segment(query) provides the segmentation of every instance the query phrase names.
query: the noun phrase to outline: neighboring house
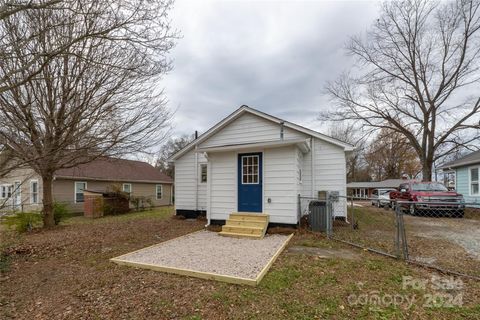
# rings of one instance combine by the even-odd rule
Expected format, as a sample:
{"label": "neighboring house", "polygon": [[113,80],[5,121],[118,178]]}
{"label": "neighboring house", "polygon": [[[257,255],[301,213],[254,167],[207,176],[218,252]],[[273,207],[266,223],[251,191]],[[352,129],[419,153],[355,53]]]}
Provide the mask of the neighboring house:
{"label": "neighboring house", "polygon": [[361,182],[351,182],[347,184],[347,189],[348,195],[357,198],[365,198],[363,199],[371,198],[373,190],[380,188],[398,188],[400,184],[406,180],[404,179],[388,179],[383,181]]}
{"label": "neighboring house", "polygon": [[480,202],[480,189],[479,185],[480,181],[480,151],[476,151],[456,160],[447,163],[437,168],[442,170],[444,174],[448,174],[455,173],[455,191],[463,195],[466,202]]}
{"label": "neighboring house", "polygon": [[[83,191],[86,190],[102,192],[119,190],[129,193],[133,197],[140,197],[149,198],[154,206],[172,205],[172,188],[173,180],[160,172],[148,163],[130,160],[102,157],[87,164],[83,164],[73,168],[59,170],[54,174],[53,191],[54,201],[67,204],[71,212],[83,212],[83,204],[84,200]],[[0,180],[0,204],[5,203],[7,207],[25,211],[42,209],[42,181],[39,175],[30,168],[16,169],[6,177]]]}
{"label": "neighboring house", "polygon": [[206,212],[207,220],[226,220],[232,212],[263,212],[270,215],[270,223],[297,224],[300,218],[298,195],[315,198],[322,191],[334,191],[342,195],[346,195],[346,153],[354,150],[353,146],[317,132],[264,113],[246,106],[242,106],[170,158],[175,165],[175,199],[176,213],[182,215],[194,215]]}

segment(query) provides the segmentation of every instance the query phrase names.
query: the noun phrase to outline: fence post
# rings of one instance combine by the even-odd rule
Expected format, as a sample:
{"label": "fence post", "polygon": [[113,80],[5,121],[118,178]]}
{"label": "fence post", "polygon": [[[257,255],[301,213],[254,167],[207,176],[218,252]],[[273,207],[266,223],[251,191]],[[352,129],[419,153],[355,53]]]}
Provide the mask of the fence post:
{"label": "fence post", "polygon": [[408,246],[405,227],[403,213],[401,206],[397,201],[395,205],[396,219],[395,218],[396,224],[396,233],[395,242],[396,254],[398,258],[402,258],[404,260],[409,260]]}
{"label": "fence post", "polygon": [[327,192],[326,199],[326,207],[327,215],[326,213],[327,222],[326,220],[327,236],[329,238],[331,238],[332,234],[332,226],[333,220],[332,222],[333,216],[332,212],[333,210],[332,203],[329,192]]}
{"label": "fence post", "polygon": [[406,235],[406,231],[404,221],[404,215],[403,211],[400,211],[400,227],[401,235],[400,235],[402,240],[403,258],[405,260],[409,260],[408,244]]}
{"label": "fence post", "polygon": [[401,258],[400,245],[400,233],[401,235],[400,228],[400,212],[399,207],[397,202],[395,205],[395,241],[394,239],[395,246],[395,250],[397,258]]}
{"label": "fence post", "polygon": [[[351,214],[351,228],[354,229],[355,229],[355,225],[354,210],[354,205],[353,196],[351,197],[351,201],[350,205],[351,204],[350,208]],[[348,196],[347,198],[347,204],[348,202]],[[348,211],[348,208],[347,209]]]}

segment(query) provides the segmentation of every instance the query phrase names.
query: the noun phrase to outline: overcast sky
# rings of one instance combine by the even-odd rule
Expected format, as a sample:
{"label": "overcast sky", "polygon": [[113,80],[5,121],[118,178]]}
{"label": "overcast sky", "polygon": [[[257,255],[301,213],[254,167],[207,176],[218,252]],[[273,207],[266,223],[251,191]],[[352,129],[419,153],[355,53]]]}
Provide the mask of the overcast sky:
{"label": "overcast sky", "polygon": [[194,129],[203,132],[243,104],[325,133],[325,128],[315,119],[319,111],[329,107],[328,99],[324,94],[324,88],[327,81],[335,79],[352,64],[352,59],[345,54],[344,46],[349,36],[365,31],[377,16],[379,2],[355,1],[233,1],[177,0],[171,16],[174,27],[180,31],[182,36],[172,54],[175,69],[164,79],[163,84],[172,109],[177,109],[174,121],[174,134],[193,133]]}

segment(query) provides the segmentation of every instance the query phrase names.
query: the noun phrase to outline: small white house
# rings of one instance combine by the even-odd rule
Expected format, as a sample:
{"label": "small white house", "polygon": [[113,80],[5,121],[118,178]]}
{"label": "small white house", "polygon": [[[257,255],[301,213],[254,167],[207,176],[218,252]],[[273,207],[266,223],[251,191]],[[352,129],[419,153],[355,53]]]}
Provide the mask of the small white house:
{"label": "small white house", "polygon": [[306,197],[317,197],[319,191],[336,191],[341,195],[346,195],[346,154],[354,150],[353,146],[320,133],[264,113],[247,106],[242,106],[170,158],[175,165],[175,205],[177,214],[186,215],[205,213],[209,223],[213,220],[226,220],[232,212],[262,212],[270,215],[270,223],[297,224],[300,218],[298,195]]}

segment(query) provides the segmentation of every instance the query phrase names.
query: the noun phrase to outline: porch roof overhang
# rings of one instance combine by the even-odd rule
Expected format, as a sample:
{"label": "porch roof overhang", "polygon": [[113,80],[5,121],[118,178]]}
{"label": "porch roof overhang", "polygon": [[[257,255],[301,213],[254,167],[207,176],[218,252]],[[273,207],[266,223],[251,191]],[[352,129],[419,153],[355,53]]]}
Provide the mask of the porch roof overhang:
{"label": "porch roof overhang", "polygon": [[287,146],[297,145],[304,154],[310,151],[310,139],[287,139],[283,140],[279,140],[267,141],[251,143],[238,144],[224,145],[205,147],[196,148],[196,152],[201,153],[205,153],[222,152],[239,150],[259,148],[277,148]]}

